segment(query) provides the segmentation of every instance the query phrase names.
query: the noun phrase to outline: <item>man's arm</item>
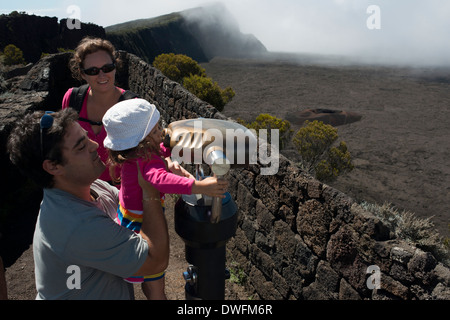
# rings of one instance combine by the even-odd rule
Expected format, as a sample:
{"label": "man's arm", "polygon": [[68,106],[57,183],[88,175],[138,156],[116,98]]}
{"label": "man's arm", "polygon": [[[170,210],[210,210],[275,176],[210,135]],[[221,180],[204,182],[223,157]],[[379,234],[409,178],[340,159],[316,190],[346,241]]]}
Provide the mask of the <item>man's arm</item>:
{"label": "man's arm", "polygon": [[149,246],[148,255],[146,261],[137,272],[132,276],[142,276],[156,274],[165,271],[168,265],[170,248],[167,223],[161,205],[159,191],[149,183],[145,181],[138,165],[139,184],[143,191],[143,219],[140,234],[147,242]]}

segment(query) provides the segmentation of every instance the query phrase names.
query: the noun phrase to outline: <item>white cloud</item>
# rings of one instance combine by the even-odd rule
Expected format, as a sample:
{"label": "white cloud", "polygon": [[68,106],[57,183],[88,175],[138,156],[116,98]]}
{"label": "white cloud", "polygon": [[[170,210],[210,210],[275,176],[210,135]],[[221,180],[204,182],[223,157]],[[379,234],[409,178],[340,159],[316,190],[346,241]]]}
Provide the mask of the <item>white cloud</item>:
{"label": "white cloud", "polygon": [[[271,51],[304,52],[331,54],[358,55],[367,59],[378,60],[445,63],[450,65],[450,43],[448,39],[450,27],[450,1],[445,0],[311,0],[224,0],[222,1],[235,17],[244,33],[253,33]],[[95,23],[105,27],[114,24],[137,19],[154,17],[199,6],[212,1],[204,0],[129,0],[125,1],[111,0],[102,0],[96,1],[80,0],[48,1],[38,2],[43,6],[33,11],[37,14],[55,16],[62,18],[70,16],[66,13],[67,6],[74,4],[80,7],[82,21]],[[367,7],[374,4],[381,8],[381,30],[368,30],[366,24],[368,18]],[[17,6],[25,8],[25,1],[17,1]],[[36,8],[37,2],[28,2],[30,8]]]}
{"label": "white cloud", "polygon": [[[430,0],[426,1],[416,0],[326,0],[316,1],[310,0],[282,1],[263,1],[256,7],[254,1],[243,1],[227,5],[236,17],[245,32],[253,33],[272,51],[309,52],[329,54],[355,55],[369,61],[403,63],[423,63],[450,64],[450,43],[447,39],[450,31],[450,0]],[[366,9],[373,4],[378,5],[381,11],[381,30],[369,30],[366,23],[369,16]]]}

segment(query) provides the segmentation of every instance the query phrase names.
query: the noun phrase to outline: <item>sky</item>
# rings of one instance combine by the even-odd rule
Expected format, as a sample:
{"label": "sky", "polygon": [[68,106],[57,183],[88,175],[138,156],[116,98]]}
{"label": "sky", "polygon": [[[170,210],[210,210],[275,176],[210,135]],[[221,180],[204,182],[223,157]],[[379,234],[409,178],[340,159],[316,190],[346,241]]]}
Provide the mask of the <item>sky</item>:
{"label": "sky", "polygon": [[[397,64],[428,65],[441,65],[450,66],[450,0],[255,0],[221,0],[235,18],[242,32],[254,34],[271,52],[295,52],[313,54],[350,56],[367,62]],[[43,16],[55,16],[59,18],[81,18],[81,22],[91,22],[105,27],[111,25],[137,19],[154,17],[203,5],[215,1],[201,0],[129,0],[125,1],[109,0],[65,0],[61,1],[47,0],[36,1],[26,0],[0,1],[0,13],[8,13],[15,10]]]}

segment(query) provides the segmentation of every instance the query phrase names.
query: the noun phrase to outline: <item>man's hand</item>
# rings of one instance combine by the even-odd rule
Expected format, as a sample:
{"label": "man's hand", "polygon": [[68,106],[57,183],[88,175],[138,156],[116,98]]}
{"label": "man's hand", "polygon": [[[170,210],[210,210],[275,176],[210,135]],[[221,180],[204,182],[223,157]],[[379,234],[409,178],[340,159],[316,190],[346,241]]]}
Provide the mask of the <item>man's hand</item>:
{"label": "man's hand", "polygon": [[160,192],[147,181],[143,178],[139,165],[138,161],[136,162],[138,173],[138,182],[143,192],[143,199],[158,198],[160,197]]}
{"label": "man's hand", "polygon": [[144,179],[138,164],[138,182],[143,191],[143,219],[140,234],[141,237],[146,240],[149,246],[148,256],[144,264],[133,276],[142,276],[159,273],[163,271],[167,268],[169,259],[170,247],[167,224],[160,201],[160,192]]}

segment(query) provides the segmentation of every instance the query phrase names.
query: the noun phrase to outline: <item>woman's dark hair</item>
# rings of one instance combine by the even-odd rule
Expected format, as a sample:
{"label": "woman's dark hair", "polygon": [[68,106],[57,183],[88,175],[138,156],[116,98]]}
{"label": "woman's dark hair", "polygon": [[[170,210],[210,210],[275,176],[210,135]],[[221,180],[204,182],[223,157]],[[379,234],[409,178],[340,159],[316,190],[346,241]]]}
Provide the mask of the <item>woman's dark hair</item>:
{"label": "woman's dark hair", "polygon": [[64,143],[64,137],[70,124],[75,123],[78,119],[78,114],[72,108],[68,108],[61,111],[50,114],[54,119],[52,126],[48,129],[44,129],[42,133],[45,146],[43,156],[41,153],[41,139],[40,120],[44,113],[43,111],[39,111],[25,115],[22,119],[18,121],[8,137],[7,146],[7,151],[9,154],[11,162],[18,167],[21,172],[43,188],[52,188],[54,185],[53,176],[44,170],[42,166],[43,161],[47,159],[51,160],[54,164],[64,164],[65,160],[62,153],[62,147]]}
{"label": "woman's dark hair", "polygon": [[78,80],[82,81],[83,79],[81,75],[84,67],[83,64],[86,56],[90,54],[94,53],[98,51],[104,51],[108,53],[111,58],[113,62],[119,63],[115,49],[111,42],[107,40],[99,38],[95,38],[87,36],[81,40],[74,52],[73,56],[69,63],[69,66],[73,77]]}

